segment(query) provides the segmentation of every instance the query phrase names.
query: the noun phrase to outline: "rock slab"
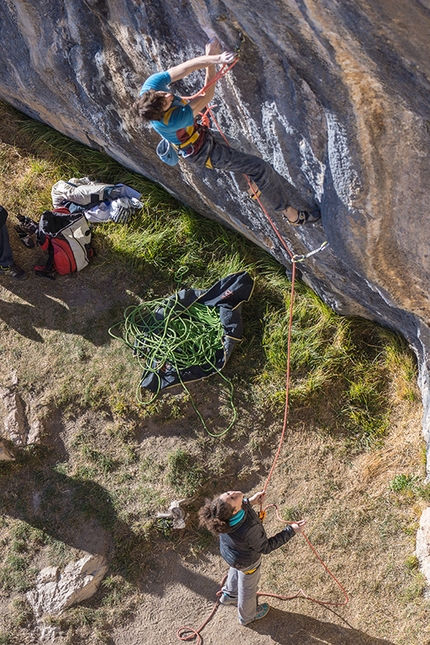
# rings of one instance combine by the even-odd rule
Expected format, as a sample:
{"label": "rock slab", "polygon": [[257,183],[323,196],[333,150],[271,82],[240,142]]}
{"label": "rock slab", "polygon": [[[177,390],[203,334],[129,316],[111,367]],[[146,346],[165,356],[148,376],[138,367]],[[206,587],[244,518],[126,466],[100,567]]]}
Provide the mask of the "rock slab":
{"label": "rock slab", "polygon": [[28,433],[27,422],[23,401],[19,394],[14,389],[4,388],[0,388],[0,413],[3,418],[2,424],[4,429],[0,429],[0,434],[7,438],[17,446],[26,446]]}
{"label": "rock slab", "polygon": [[14,460],[14,457],[12,453],[9,449],[4,440],[0,439],[0,461],[10,461]]}
{"label": "rock slab", "polygon": [[13,385],[12,387],[0,387],[0,436],[11,442],[17,447],[22,447],[28,445],[41,443],[45,428],[40,407],[37,403],[31,400],[25,401]]}

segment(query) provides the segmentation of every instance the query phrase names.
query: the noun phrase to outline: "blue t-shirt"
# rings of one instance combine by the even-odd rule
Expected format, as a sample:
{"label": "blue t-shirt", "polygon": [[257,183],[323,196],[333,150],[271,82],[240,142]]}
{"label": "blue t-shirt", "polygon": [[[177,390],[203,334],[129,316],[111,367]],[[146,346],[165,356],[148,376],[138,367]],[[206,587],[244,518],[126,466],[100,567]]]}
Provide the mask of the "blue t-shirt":
{"label": "blue t-shirt", "polygon": [[[194,132],[195,128],[195,119],[191,107],[187,101],[176,96],[175,95],[172,104],[165,114],[162,121],[150,121],[151,126],[164,138],[174,144],[178,145],[182,142],[186,141]],[[150,89],[157,91],[171,92],[169,86],[171,82],[170,72],[164,71],[152,75],[146,80],[141,89],[140,95]]]}

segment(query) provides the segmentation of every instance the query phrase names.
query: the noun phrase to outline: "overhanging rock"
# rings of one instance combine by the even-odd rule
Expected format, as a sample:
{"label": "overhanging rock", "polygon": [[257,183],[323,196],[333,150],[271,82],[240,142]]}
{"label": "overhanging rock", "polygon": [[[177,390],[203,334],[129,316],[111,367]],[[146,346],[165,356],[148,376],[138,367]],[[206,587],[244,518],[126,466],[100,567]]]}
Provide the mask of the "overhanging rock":
{"label": "overhanging rock", "polygon": [[[79,141],[105,151],[120,162],[158,182],[202,214],[225,222],[288,264],[288,258],[257,205],[238,194],[234,178],[224,174],[194,171],[185,164],[171,168],[162,164],[155,155],[157,136],[137,123],[131,106],[144,79],[151,73],[201,53],[208,38],[216,34],[231,48],[240,46],[241,60],[217,89],[218,119],[224,131],[246,150],[260,154],[303,193],[313,194],[321,204],[323,224],[296,230],[275,218],[275,223],[297,254],[314,248],[328,238],[330,249],[312,258],[302,267],[305,280],[339,313],[364,316],[401,332],[415,349],[420,365],[420,383],[425,404],[424,434],[429,442],[429,252],[430,226],[428,185],[430,120],[428,35],[430,28],[429,0],[372,0],[335,2],[240,0],[182,2],[178,0],[136,3],[132,0],[36,0],[9,0],[0,6],[0,98]],[[178,86],[181,94],[191,94],[202,85],[202,73],[196,73]]]}

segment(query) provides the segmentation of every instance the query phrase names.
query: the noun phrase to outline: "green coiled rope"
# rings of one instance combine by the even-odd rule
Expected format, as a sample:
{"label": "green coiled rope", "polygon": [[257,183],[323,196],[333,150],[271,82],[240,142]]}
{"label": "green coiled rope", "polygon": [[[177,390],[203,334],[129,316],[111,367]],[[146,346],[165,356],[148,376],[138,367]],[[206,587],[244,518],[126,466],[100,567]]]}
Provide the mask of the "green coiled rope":
{"label": "green coiled rope", "polygon": [[[233,384],[215,365],[216,352],[223,349],[223,338],[224,330],[216,307],[209,307],[195,302],[188,307],[181,305],[176,294],[170,298],[157,299],[129,307],[124,311],[124,320],[111,327],[108,333],[113,337],[121,340],[132,349],[145,373],[152,372],[158,381],[158,389],[148,401],[142,400],[140,383],[137,390],[137,400],[141,405],[150,405],[159,394],[161,384],[158,372],[165,364],[173,366],[184,389],[188,393],[193,407],[207,433],[213,437],[223,436],[235,423],[238,414],[233,401]],[[216,434],[209,430],[190,393],[181,377],[180,370],[196,366],[209,365],[229,386],[231,408],[233,412],[232,419],[226,429]],[[122,338],[118,337],[112,330],[122,325]]]}

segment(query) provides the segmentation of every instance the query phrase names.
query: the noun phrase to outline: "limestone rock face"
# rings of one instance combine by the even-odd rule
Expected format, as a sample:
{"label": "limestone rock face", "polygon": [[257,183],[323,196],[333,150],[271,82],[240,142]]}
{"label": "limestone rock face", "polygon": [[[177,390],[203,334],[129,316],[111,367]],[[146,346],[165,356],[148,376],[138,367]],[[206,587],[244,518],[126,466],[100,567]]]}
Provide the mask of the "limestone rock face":
{"label": "limestone rock face", "polygon": [[[321,204],[322,224],[294,230],[274,215],[274,222],[294,253],[303,253],[328,240],[330,247],[301,265],[304,278],[338,313],[366,316],[403,333],[418,354],[426,420],[424,425],[427,441],[430,411],[429,384],[430,306],[429,219],[429,135],[430,131],[428,34],[430,30],[430,0],[299,1],[243,0],[156,0],[34,0],[6,0],[0,6],[0,97],[31,116],[84,143],[103,150],[123,164],[163,184],[172,193],[204,215],[224,221],[288,264],[289,258],[258,206],[238,193],[235,181],[229,174],[194,170],[184,162],[173,168],[162,164],[154,153],[159,136],[139,124],[131,107],[146,76],[202,53],[206,41],[216,33],[230,49],[240,46],[241,62],[218,84],[216,116],[223,130],[236,144],[265,158],[305,196],[312,196]],[[177,85],[178,94],[189,95],[201,87],[204,73],[198,71]]]}

